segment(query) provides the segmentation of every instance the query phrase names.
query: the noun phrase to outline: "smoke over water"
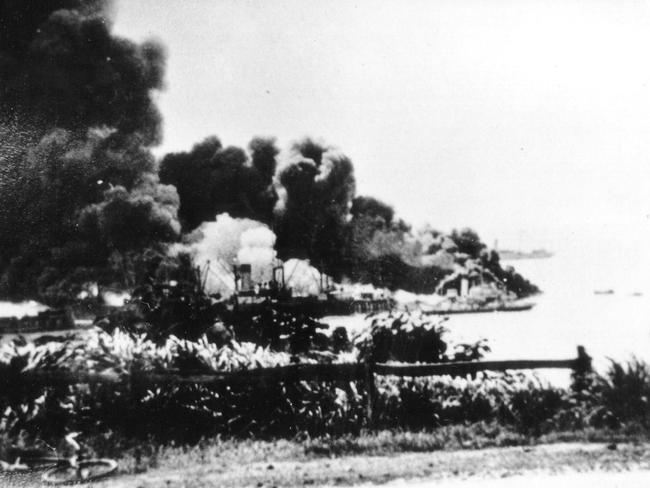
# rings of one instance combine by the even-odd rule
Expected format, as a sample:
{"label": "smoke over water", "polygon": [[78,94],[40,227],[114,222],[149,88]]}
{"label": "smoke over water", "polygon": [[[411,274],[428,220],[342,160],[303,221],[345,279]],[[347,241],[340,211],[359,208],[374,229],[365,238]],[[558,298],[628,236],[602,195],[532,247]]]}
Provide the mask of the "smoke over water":
{"label": "smoke over water", "polygon": [[308,139],[304,139],[294,145],[291,162],[278,174],[278,180],[284,191],[278,192],[281,199],[276,208],[276,230],[278,234],[278,253],[283,259],[296,258],[308,258],[320,268],[333,275],[339,277],[343,274],[344,251],[346,240],[346,229],[351,201],[355,193],[355,181],[353,167],[351,160],[336,150],[324,144]]}
{"label": "smoke over water", "polygon": [[[285,276],[296,294],[314,294],[320,290],[320,271],[339,279],[430,293],[463,253],[481,261],[473,233],[458,233],[458,252],[439,247],[433,241],[417,241],[407,224],[395,218],[391,207],[377,200],[357,196],[353,162],[333,147],[308,138],[293,144],[288,164],[278,171],[278,148],[273,138],[254,137],[246,149],[222,145],[218,137],[209,137],[186,152],[167,154],[158,165],[150,149],[161,140],[161,117],[154,98],[164,88],[165,54],[162,45],[152,41],[137,43],[113,34],[111,2],[107,0],[4,0],[0,2],[0,296],[17,300],[36,297],[55,307],[82,292],[84,282],[126,290],[150,276],[158,258],[171,246],[173,253],[187,251],[206,274],[207,291],[230,295],[235,287],[233,264],[251,264],[253,283],[270,282],[276,255],[286,261]],[[498,259],[486,263],[521,292],[532,287],[499,268]]]}
{"label": "smoke over water", "polygon": [[164,51],[159,44],[152,42],[137,44],[111,34],[110,2],[98,0],[4,0],[0,6],[0,107],[4,121],[28,121],[21,129],[41,134],[55,127],[77,130],[83,133],[88,127],[110,127],[124,134],[141,133],[147,146],[160,139],[161,117],[152,99],[152,90],[162,89],[165,60]]}
{"label": "smoke over water", "polygon": [[290,259],[284,263],[284,272],[287,287],[291,288],[294,295],[301,296],[317,295],[320,293],[321,275],[319,270],[310,265],[309,261],[297,259]]}
{"label": "smoke over water", "polygon": [[276,252],[274,248],[276,237],[274,233],[265,226],[261,226],[244,231],[241,236],[241,247],[237,254],[237,260],[239,264],[250,264],[252,268],[252,273],[251,277],[254,283],[262,283],[270,281],[273,278],[272,273],[272,268],[276,258]]}
{"label": "smoke over water", "polygon": [[250,264],[252,269],[252,280],[255,284],[272,280],[272,270],[276,255],[274,248],[276,238],[274,233],[265,225],[254,220],[233,218],[226,214],[221,214],[212,222],[205,222],[195,231],[190,235],[188,244],[177,244],[171,246],[170,251],[171,255],[185,252],[190,254],[195,265],[199,267],[205,275],[205,290],[210,293],[219,293],[225,296],[231,296],[235,290],[235,279],[233,268],[235,264]]}
{"label": "smoke over water", "polygon": [[47,295],[50,290],[68,287],[61,284],[72,276],[78,279],[90,269],[106,269],[111,253],[137,251],[146,246],[177,239],[180,233],[178,218],[178,197],[175,188],[159,184],[155,160],[149,149],[161,139],[161,117],[154,101],[155,93],[164,86],[165,50],[156,42],[135,43],[112,34],[111,2],[103,0],[4,0],[0,5],[0,274],[0,287],[3,295],[18,296],[29,291]]}
{"label": "smoke over water", "polygon": [[[206,222],[190,235],[188,244],[175,244],[170,247],[170,254],[175,255],[182,252],[190,254],[194,263],[204,274],[205,288],[208,293],[219,293],[223,296],[231,296],[235,290],[235,276],[233,270],[235,264],[251,264],[251,279],[253,284],[260,285],[269,282],[273,279],[273,267],[279,263],[275,248],[276,236],[265,224],[249,219],[232,218],[227,214],[219,214],[214,222]],[[308,260],[291,259],[281,264],[283,266],[286,286],[290,288],[295,296],[317,295],[321,290],[321,272],[310,264]]]}

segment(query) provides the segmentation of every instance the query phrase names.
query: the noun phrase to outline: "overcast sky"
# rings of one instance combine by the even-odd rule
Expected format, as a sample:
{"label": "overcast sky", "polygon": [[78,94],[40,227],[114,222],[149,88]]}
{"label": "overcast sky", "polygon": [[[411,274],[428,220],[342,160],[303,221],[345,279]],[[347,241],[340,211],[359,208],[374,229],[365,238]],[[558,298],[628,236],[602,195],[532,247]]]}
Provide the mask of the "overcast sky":
{"label": "overcast sky", "polygon": [[159,97],[165,123],[165,140],[158,153],[187,149],[208,135],[217,134],[225,145],[245,145],[255,134],[276,136],[282,148],[306,134],[340,147],[354,161],[359,194],[373,195],[392,204],[403,218],[418,223],[426,221],[443,230],[464,226],[474,227],[490,244],[495,237],[508,244],[560,246],[568,228],[583,236],[629,234],[650,245],[650,14],[644,2],[607,1],[496,1],[369,0],[365,1],[265,0],[122,0],[117,3],[116,31],[135,40],[157,36],[168,48],[167,90]]}

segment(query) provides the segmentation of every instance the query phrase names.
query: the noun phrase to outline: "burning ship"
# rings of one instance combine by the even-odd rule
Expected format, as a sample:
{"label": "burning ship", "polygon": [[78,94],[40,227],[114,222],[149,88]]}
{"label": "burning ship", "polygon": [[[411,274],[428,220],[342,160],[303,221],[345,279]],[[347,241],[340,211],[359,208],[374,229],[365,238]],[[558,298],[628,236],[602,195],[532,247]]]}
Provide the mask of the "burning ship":
{"label": "burning ship", "polygon": [[[348,315],[356,313],[366,313],[391,309],[395,304],[394,300],[384,292],[366,292],[354,294],[347,291],[344,286],[334,284],[330,277],[317,271],[312,273],[312,290],[318,293],[297,292],[290,284],[293,276],[299,266],[311,268],[307,262],[297,260],[287,263],[277,262],[273,267],[271,280],[259,283],[252,280],[252,266],[248,264],[240,264],[233,267],[235,290],[229,301],[229,306],[234,312],[243,313],[249,312],[254,313],[270,303],[280,310],[304,314],[313,317],[321,317],[331,315]],[[293,268],[287,279],[285,274],[287,264]]]}
{"label": "burning ship", "polygon": [[508,292],[505,284],[490,271],[479,266],[475,263],[467,263],[462,267],[458,267],[455,272],[451,274],[441,281],[436,290],[441,299],[435,306],[427,308],[423,313],[431,315],[443,315],[498,312],[515,312],[531,310],[535,305],[534,303],[519,301],[514,293]]}
{"label": "burning ship", "polygon": [[188,242],[171,246],[170,255],[189,254],[193,266],[199,268],[200,284],[202,290],[230,312],[242,314],[266,309],[270,303],[276,309],[303,313],[312,317],[361,313],[391,308],[393,303],[389,293],[355,289],[349,286],[336,283],[305,259],[292,258],[285,261],[278,259],[276,249],[276,236],[268,226],[249,219],[234,218],[226,214],[219,214],[213,222],[204,222]]}

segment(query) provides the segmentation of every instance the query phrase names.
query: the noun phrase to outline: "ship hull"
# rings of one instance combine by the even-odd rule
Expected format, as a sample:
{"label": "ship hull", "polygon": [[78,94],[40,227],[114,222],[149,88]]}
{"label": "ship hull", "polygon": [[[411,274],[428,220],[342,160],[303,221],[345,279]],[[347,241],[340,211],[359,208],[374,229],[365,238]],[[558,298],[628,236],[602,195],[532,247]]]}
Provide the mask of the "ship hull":
{"label": "ship hull", "polygon": [[484,313],[507,312],[515,312],[531,310],[534,306],[534,304],[522,304],[520,305],[516,305],[492,307],[482,307],[470,309],[434,310],[427,310],[422,313],[428,315],[445,315],[468,314]]}

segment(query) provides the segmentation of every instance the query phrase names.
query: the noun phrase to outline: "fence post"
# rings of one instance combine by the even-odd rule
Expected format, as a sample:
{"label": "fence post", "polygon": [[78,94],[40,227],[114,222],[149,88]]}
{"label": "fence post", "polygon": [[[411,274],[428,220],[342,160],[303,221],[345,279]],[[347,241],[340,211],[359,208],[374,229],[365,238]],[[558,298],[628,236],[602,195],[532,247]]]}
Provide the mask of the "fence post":
{"label": "fence post", "polygon": [[577,348],[577,358],[575,366],[575,373],[579,375],[583,375],[591,371],[592,367],[591,364],[592,358],[587,354],[585,348],[580,345]]}
{"label": "fence post", "polygon": [[131,411],[127,414],[134,418],[138,418],[140,400],[143,395],[142,394],[144,390],[142,372],[134,367],[132,363],[129,368],[128,377],[123,385],[125,386],[127,390],[129,408]]}
{"label": "fence post", "polygon": [[372,430],[375,426],[375,407],[377,394],[374,375],[374,362],[367,362],[364,367],[365,377],[365,382],[367,390],[366,401],[366,410],[367,424],[368,428]]}
{"label": "fence post", "polygon": [[591,357],[586,352],[585,348],[579,345],[577,348],[577,358],[574,363],[574,367],[572,375],[572,390],[579,392],[586,390],[589,386],[589,374],[592,370]]}

